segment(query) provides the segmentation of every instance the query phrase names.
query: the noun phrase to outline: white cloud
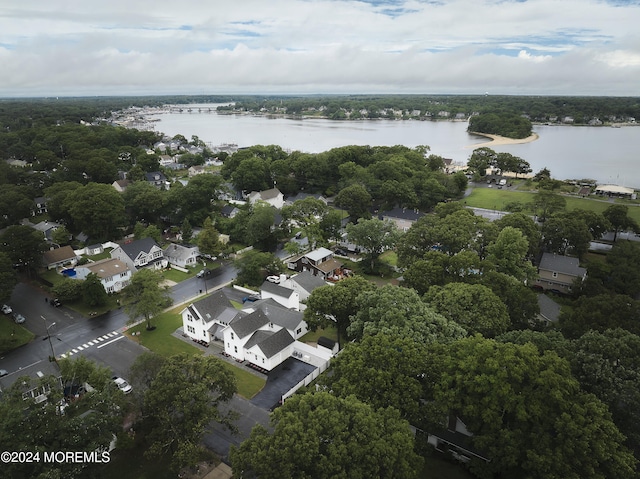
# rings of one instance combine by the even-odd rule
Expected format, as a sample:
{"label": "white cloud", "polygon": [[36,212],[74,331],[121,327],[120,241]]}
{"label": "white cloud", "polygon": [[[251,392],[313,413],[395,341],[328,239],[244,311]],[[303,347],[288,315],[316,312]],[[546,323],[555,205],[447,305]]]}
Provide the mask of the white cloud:
{"label": "white cloud", "polygon": [[599,0],[563,0],[561,10],[556,0],[503,1],[493,0],[450,0],[442,3],[413,0],[392,3],[330,0],[243,0],[236,2],[183,0],[178,4],[164,0],[94,2],[66,1],[63,9],[47,0],[14,3],[0,10],[0,96],[71,94],[299,92],[352,92],[475,93],[489,90],[494,93],[603,94],[637,95],[637,79],[640,72],[640,6],[615,6]]}

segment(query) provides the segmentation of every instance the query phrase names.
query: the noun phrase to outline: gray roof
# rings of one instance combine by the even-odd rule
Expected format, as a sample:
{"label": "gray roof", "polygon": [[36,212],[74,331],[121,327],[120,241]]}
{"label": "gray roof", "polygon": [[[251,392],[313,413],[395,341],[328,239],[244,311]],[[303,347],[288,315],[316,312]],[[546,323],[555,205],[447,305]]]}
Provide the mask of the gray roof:
{"label": "gray roof", "polygon": [[311,273],[310,271],[306,271],[298,274],[290,278],[290,280],[298,284],[301,288],[308,292],[311,292],[318,287],[325,286],[327,283],[320,277]]}
{"label": "gray roof", "polygon": [[294,331],[303,320],[303,313],[289,309],[283,307],[272,299],[259,301],[254,303],[254,307],[265,315],[269,321],[282,327]]}
{"label": "gray roof", "polygon": [[539,268],[545,270],[552,271],[578,277],[582,277],[586,274],[587,270],[584,268],[579,267],[579,259],[550,253],[544,253],[540,262]]}
{"label": "gray roof", "polygon": [[227,308],[233,308],[233,305],[221,289],[209,295],[191,305],[192,311],[195,310],[199,313],[199,316],[207,321],[213,321],[223,314]]}
{"label": "gray roof", "polygon": [[416,210],[405,208],[396,207],[390,210],[379,213],[379,218],[385,218],[383,217],[402,219],[412,221],[416,221],[425,214]]}
{"label": "gray roof", "polygon": [[280,296],[280,297],[289,298],[294,292],[292,289],[281,286],[277,284],[271,282],[265,281],[260,288],[261,291],[265,291],[272,294]]}
{"label": "gray roof", "polygon": [[147,253],[155,246],[159,247],[153,238],[144,238],[132,242],[121,245],[121,249],[127,256],[133,260],[135,260],[141,251]]}
{"label": "gray roof", "polygon": [[281,330],[267,337],[257,344],[268,359],[272,357],[294,342],[294,339],[286,329],[281,329]]}
{"label": "gray roof", "polygon": [[169,244],[164,251],[164,255],[172,258],[176,258],[185,260],[191,256],[192,252],[195,247],[189,246],[191,247],[186,247],[182,245],[176,244]]}
{"label": "gray roof", "polygon": [[270,319],[264,314],[264,312],[258,309],[249,315],[237,318],[231,322],[230,326],[239,338],[243,338],[253,333],[261,327],[269,323]]}
{"label": "gray roof", "polygon": [[328,256],[332,256],[333,252],[325,248],[321,247],[306,254],[304,256],[314,261],[318,261],[323,259]]}
{"label": "gray roof", "polygon": [[561,306],[546,295],[544,294],[538,294],[537,297],[538,302],[541,316],[542,316],[549,321],[556,322],[559,318]]}
{"label": "gray roof", "polygon": [[274,332],[269,330],[257,330],[245,344],[244,347],[245,349],[249,349],[255,345],[258,344],[274,334]]}

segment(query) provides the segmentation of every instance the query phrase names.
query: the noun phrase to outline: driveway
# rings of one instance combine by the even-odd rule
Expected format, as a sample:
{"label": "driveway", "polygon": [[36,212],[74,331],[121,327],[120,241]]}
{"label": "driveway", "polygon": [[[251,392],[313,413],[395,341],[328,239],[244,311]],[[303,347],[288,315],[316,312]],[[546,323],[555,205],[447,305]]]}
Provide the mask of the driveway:
{"label": "driveway", "polygon": [[269,372],[266,384],[260,392],[251,399],[251,403],[256,406],[266,410],[272,410],[280,404],[281,396],[302,380],[309,374],[317,368],[294,358],[290,357],[273,370]]}

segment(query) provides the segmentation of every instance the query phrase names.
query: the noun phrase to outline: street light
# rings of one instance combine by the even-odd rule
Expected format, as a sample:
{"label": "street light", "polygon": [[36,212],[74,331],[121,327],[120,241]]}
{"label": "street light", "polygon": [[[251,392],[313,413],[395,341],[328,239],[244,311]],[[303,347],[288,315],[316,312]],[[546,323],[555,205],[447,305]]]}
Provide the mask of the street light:
{"label": "street light", "polygon": [[50,361],[58,363],[57,362],[57,361],[54,350],[49,331],[49,329],[55,325],[56,323],[54,322],[47,326],[46,319],[42,314],[41,317],[45,326],[47,335],[47,338],[49,342],[51,350],[51,354]]}

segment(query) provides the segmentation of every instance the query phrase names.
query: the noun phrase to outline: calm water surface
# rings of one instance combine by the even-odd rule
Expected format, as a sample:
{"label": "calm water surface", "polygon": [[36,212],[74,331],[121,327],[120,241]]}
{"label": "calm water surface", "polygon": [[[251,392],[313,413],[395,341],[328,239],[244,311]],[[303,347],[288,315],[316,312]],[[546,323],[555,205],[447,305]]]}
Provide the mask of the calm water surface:
{"label": "calm water surface", "polygon": [[[315,153],[346,145],[361,145],[382,146],[404,145],[410,147],[429,145],[432,153],[464,163],[472,152],[471,145],[482,143],[487,139],[468,134],[466,122],[398,121],[386,120],[364,121],[337,121],[318,119],[297,120],[247,115],[219,115],[215,113],[197,113],[198,106],[209,107],[213,105],[192,105],[192,113],[169,113],[157,115],[156,129],[170,136],[180,134],[189,139],[194,135],[211,144],[236,143],[241,147],[276,144],[286,149]],[[600,182],[640,188],[640,126],[616,128],[604,127],[535,126],[534,130],[541,137],[536,141],[526,144],[491,147],[498,152],[508,152],[527,160],[535,172],[547,166],[555,178],[564,179],[592,178]]]}

